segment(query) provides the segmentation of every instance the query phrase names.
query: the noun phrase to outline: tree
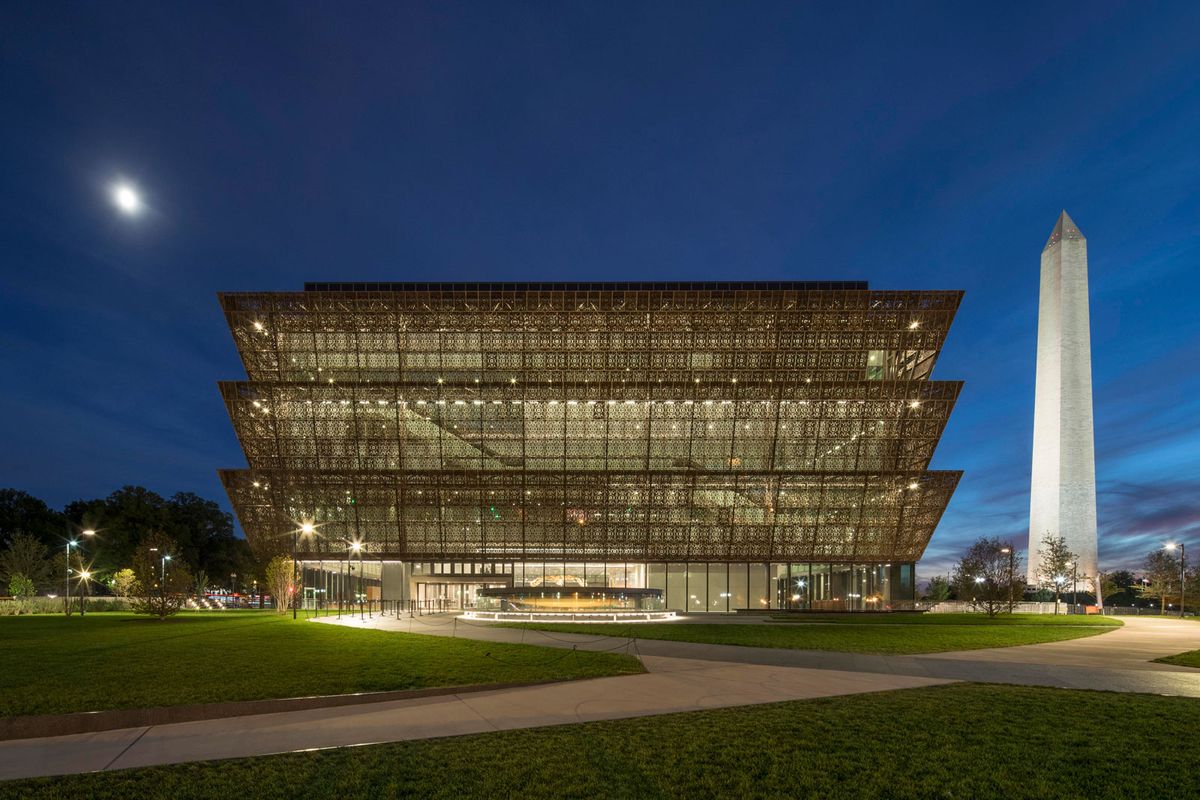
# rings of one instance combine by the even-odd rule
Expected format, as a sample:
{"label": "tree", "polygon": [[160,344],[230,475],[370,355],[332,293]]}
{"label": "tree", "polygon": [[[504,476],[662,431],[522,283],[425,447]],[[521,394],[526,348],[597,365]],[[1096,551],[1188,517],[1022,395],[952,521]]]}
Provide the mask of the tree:
{"label": "tree", "polygon": [[18,600],[23,600],[33,596],[36,592],[36,588],[33,581],[28,577],[19,573],[12,575],[8,583],[8,591],[10,595]]}
{"label": "tree", "polygon": [[175,542],[174,560],[194,573],[202,570],[211,575],[228,575],[234,572],[253,571],[253,560],[248,543],[235,535],[232,516],[214,502],[188,492],[178,493],[168,499],[143,487],[126,486],[102,499],[80,500],[68,504],[64,514],[76,528],[92,528],[98,531],[94,555],[96,568],[106,571],[114,571],[130,563],[139,544],[154,532],[162,532]]}
{"label": "tree", "polygon": [[136,579],[133,569],[125,568],[114,573],[109,583],[110,590],[118,597],[126,598],[133,595],[136,585]]}
{"label": "tree", "polygon": [[49,508],[45,502],[23,491],[11,489],[0,489],[0,548],[7,547],[16,533],[24,533],[49,546],[56,546],[62,539],[67,529],[67,524],[63,514]]}
{"label": "tree", "polygon": [[1071,551],[1067,545],[1065,537],[1054,537],[1048,531],[1041,543],[1040,551],[1040,560],[1036,570],[1038,580],[1045,585],[1054,585],[1055,613],[1058,614],[1062,585],[1070,571],[1071,564],[1077,559],[1077,555]]}
{"label": "tree", "polygon": [[[166,501],[158,494],[142,487],[126,486],[101,499],[81,500],[67,504],[64,512],[70,523],[80,528],[92,528],[98,531],[95,542],[89,544],[95,567],[105,572],[111,572],[132,563],[139,547],[151,534],[167,531]],[[177,552],[173,558],[180,558]]]}
{"label": "tree", "polygon": [[208,574],[203,570],[199,570],[194,576],[193,594],[202,597],[206,596],[209,580]]}
{"label": "tree", "polygon": [[[155,616],[162,620],[180,610],[193,584],[192,576],[184,563],[174,558],[175,544],[171,538],[160,532],[155,532],[146,537],[135,551],[132,570],[135,577],[134,595],[132,605],[134,612]],[[164,561],[164,556],[173,556],[170,560]]]}
{"label": "tree", "polygon": [[289,556],[279,555],[272,558],[266,566],[265,573],[268,588],[274,600],[275,610],[279,613],[284,613],[299,599],[297,589],[300,582],[300,573],[298,568],[293,571],[293,561]]}
{"label": "tree", "polygon": [[937,575],[930,579],[927,587],[926,598],[930,603],[935,604],[942,602],[948,599],[951,592],[950,582],[948,576]]}
{"label": "tree", "polygon": [[1011,612],[1010,599],[1020,596],[1024,589],[1024,582],[1019,576],[1019,558],[1012,550],[1012,546],[996,538],[981,537],[967,551],[955,566],[953,574],[953,581],[960,599],[971,598],[971,602],[982,609],[990,617],[994,617],[1006,608]]}
{"label": "tree", "polygon": [[33,583],[36,590],[47,585],[51,579],[53,567],[47,546],[32,535],[24,533],[14,533],[10,538],[8,547],[0,555],[0,579],[7,583],[16,575],[21,575]]}
{"label": "tree", "polygon": [[1180,560],[1173,553],[1162,549],[1155,549],[1146,556],[1144,563],[1144,577],[1149,580],[1149,585],[1143,587],[1143,595],[1160,599],[1160,612],[1164,613],[1169,598],[1174,598],[1180,594]]}
{"label": "tree", "polygon": [[1133,573],[1127,570],[1117,570],[1108,572],[1101,572],[1099,578],[1103,599],[1106,605],[1118,605],[1127,604],[1132,602],[1134,588],[1136,581]]}

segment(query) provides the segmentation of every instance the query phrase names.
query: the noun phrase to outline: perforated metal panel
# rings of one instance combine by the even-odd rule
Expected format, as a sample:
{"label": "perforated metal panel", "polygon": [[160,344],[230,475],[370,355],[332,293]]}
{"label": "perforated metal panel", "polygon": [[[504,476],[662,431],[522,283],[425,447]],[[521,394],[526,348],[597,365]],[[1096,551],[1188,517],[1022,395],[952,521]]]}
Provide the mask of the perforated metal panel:
{"label": "perforated metal panel", "polygon": [[220,387],[251,469],[221,473],[249,540],[262,550],[287,545],[302,520],[315,520],[319,534],[303,548],[316,555],[352,538],[384,557],[508,559],[555,557],[621,560],[914,560],[920,557],[960,474],[926,471],[961,384],[927,380],[962,294],[958,292],[879,292],[843,287],[679,284],[619,289],[593,284],[544,289],[503,284],[404,288],[391,291],[227,294],[220,298],[250,379]]}

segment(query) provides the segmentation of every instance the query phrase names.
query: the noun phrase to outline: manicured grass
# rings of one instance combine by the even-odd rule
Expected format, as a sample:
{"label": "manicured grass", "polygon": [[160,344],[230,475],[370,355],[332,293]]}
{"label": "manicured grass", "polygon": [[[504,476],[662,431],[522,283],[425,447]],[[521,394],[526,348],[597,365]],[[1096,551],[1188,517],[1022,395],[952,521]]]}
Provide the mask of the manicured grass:
{"label": "manicured grass", "polygon": [[443,637],[347,628],[267,613],[235,612],[184,614],[164,622],[119,613],[81,617],[37,616],[0,618],[0,716],[56,713],[488,683],[567,679],[642,672],[641,663],[631,656],[611,653],[577,653],[534,646],[488,643]]}
{"label": "manicured grass", "polygon": [[863,625],[973,625],[1006,626],[1010,625],[1119,627],[1123,624],[1118,618],[1099,615],[1002,614],[990,619],[980,613],[868,613],[823,614],[796,613],[792,614],[777,614],[770,617],[772,621],[804,624],[825,623]]}
{"label": "manicured grass", "polygon": [[1024,687],[959,684],[911,690],[411,742],[0,784],[0,792],[34,800],[243,797],[269,798],[520,797],[524,798],[669,797],[957,798],[1186,798],[1200,796],[1200,737],[1178,734],[1200,729],[1200,700],[1183,698]]}
{"label": "manicured grass", "polygon": [[1154,661],[1182,666],[1200,668],[1200,650],[1196,650],[1156,659]]}
{"label": "manicured grass", "polygon": [[[1019,624],[969,615],[954,615],[965,619],[950,622],[924,621],[927,617],[881,617],[874,620],[867,615],[844,615],[826,624],[816,617],[811,624],[784,623],[774,624],[724,622],[720,623],[685,622],[633,624],[568,624],[506,623],[507,626],[539,630],[648,639],[777,648],[887,654],[915,654],[1002,647],[1068,640],[1100,634],[1120,626],[1119,621],[1097,617],[1080,619],[1106,620],[1075,625],[1062,624],[1052,616],[1029,615]],[[910,619],[912,624],[903,624],[902,619]]]}

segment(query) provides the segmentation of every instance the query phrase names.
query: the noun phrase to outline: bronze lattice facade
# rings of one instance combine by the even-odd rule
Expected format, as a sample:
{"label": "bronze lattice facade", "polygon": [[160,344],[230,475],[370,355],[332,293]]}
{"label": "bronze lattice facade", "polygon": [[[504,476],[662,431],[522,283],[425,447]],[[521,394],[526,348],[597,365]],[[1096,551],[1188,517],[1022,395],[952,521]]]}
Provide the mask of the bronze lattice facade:
{"label": "bronze lattice facade", "polygon": [[921,556],[961,474],[927,468],[962,384],[931,380],[931,373],[963,293],[955,291],[871,291],[865,283],[308,284],[303,292],[221,294],[220,300],[249,379],[219,385],[250,468],[220,472],[248,540],[262,550],[289,549],[298,526],[311,521],[317,532],[300,543],[305,559],[335,558],[354,540],[379,560],[497,564],[567,562],[910,564]]}

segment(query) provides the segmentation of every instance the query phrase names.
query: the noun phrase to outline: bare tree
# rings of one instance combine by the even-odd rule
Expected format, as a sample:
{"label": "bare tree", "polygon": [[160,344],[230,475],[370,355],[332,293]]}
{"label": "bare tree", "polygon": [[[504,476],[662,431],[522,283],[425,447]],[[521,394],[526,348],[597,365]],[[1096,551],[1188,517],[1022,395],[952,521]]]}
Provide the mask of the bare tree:
{"label": "bare tree", "polygon": [[1040,559],[1037,569],[1037,577],[1041,585],[1053,585],[1055,594],[1055,613],[1059,613],[1059,608],[1062,586],[1073,562],[1077,559],[1077,555],[1071,551],[1067,545],[1065,537],[1060,536],[1055,537],[1047,531],[1039,549]]}
{"label": "bare tree", "polygon": [[990,617],[994,617],[1003,610],[1012,611],[1011,600],[1024,591],[1024,583],[1019,576],[1019,558],[1011,545],[998,539],[982,537],[973,544],[954,567],[953,580],[959,598],[970,602],[981,609]]}
{"label": "bare tree", "polygon": [[1180,595],[1180,560],[1172,553],[1159,548],[1148,553],[1144,562],[1144,575],[1150,581],[1149,585],[1144,587],[1143,594],[1150,597],[1157,597],[1160,601],[1160,613],[1164,613],[1168,599]]}

